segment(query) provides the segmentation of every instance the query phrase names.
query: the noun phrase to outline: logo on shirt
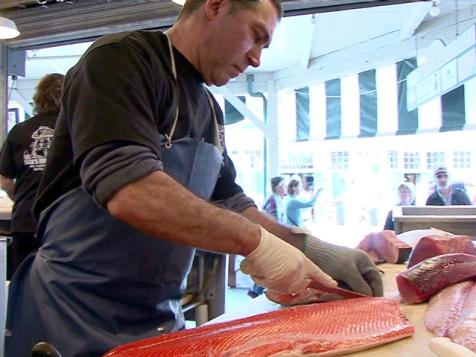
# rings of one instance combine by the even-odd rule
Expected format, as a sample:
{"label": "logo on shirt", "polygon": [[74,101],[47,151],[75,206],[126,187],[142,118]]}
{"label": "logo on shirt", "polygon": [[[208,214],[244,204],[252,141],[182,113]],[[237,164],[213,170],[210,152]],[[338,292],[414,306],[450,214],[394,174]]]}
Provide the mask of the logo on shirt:
{"label": "logo on shirt", "polygon": [[50,147],[54,132],[54,130],[46,126],[41,126],[31,135],[32,142],[29,147],[29,150],[24,151],[23,157],[25,166],[29,166],[32,170],[37,171],[43,171],[45,166],[48,152],[48,150]]}
{"label": "logo on shirt", "polygon": [[221,152],[223,152],[223,150],[225,147],[225,129],[224,125],[220,124],[217,123],[217,132],[218,136],[217,140],[218,140],[217,146],[219,147]]}

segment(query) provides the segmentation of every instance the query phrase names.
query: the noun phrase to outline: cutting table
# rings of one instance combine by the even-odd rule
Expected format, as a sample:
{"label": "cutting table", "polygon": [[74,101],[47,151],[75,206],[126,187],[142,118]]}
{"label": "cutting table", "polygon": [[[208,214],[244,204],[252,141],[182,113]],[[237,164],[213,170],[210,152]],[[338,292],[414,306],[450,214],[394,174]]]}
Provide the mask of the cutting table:
{"label": "cutting table", "polygon": [[[429,350],[428,341],[433,335],[425,329],[423,322],[423,318],[427,303],[421,304],[409,305],[401,304],[403,312],[416,328],[416,332],[412,337],[393,342],[379,347],[347,355],[345,356],[360,357],[437,357]],[[253,315],[277,310],[283,307],[270,301],[263,295],[250,301],[246,308],[242,307],[222,315],[208,322],[207,324],[218,322],[222,322]],[[391,298],[395,297],[399,298],[399,295],[395,280],[396,273],[407,269],[404,264],[383,264],[378,267],[383,271],[384,291],[384,295]]]}

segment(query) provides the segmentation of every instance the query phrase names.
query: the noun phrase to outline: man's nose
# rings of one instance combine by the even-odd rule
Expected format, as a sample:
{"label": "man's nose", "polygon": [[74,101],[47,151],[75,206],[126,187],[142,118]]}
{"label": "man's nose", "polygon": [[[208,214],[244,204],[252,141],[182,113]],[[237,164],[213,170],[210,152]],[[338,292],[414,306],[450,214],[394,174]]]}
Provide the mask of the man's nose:
{"label": "man's nose", "polygon": [[260,65],[260,60],[262,49],[260,46],[257,46],[251,50],[248,54],[248,61],[249,65],[256,68],[257,67]]}

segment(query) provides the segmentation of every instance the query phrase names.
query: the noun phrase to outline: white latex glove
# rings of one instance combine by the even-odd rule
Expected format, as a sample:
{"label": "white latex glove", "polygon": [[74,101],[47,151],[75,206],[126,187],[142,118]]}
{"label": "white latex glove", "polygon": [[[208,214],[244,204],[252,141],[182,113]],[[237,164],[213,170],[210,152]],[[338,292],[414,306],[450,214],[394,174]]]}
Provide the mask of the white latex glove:
{"label": "white latex glove", "polygon": [[310,260],[298,249],[289,244],[260,227],[261,231],[261,239],[258,247],[247,256],[242,262],[240,266],[243,273],[251,275],[252,279],[260,286],[283,293],[298,293],[304,291],[312,280],[317,281],[326,286],[333,287],[337,287],[337,282],[325,273]]}

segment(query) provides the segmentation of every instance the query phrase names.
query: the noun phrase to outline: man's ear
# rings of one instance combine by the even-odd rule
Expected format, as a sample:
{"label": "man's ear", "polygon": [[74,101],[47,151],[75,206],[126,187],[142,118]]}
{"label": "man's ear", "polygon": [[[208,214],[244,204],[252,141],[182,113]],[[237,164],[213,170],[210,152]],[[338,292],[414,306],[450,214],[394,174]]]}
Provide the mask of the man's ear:
{"label": "man's ear", "polygon": [[204,7],[205,15],[209,18],[213,18],[217,16],[221,11],[224,11],[225,6],[226,8],[226,3],[230,1],[228,0],[206,0],[205,3]]}

